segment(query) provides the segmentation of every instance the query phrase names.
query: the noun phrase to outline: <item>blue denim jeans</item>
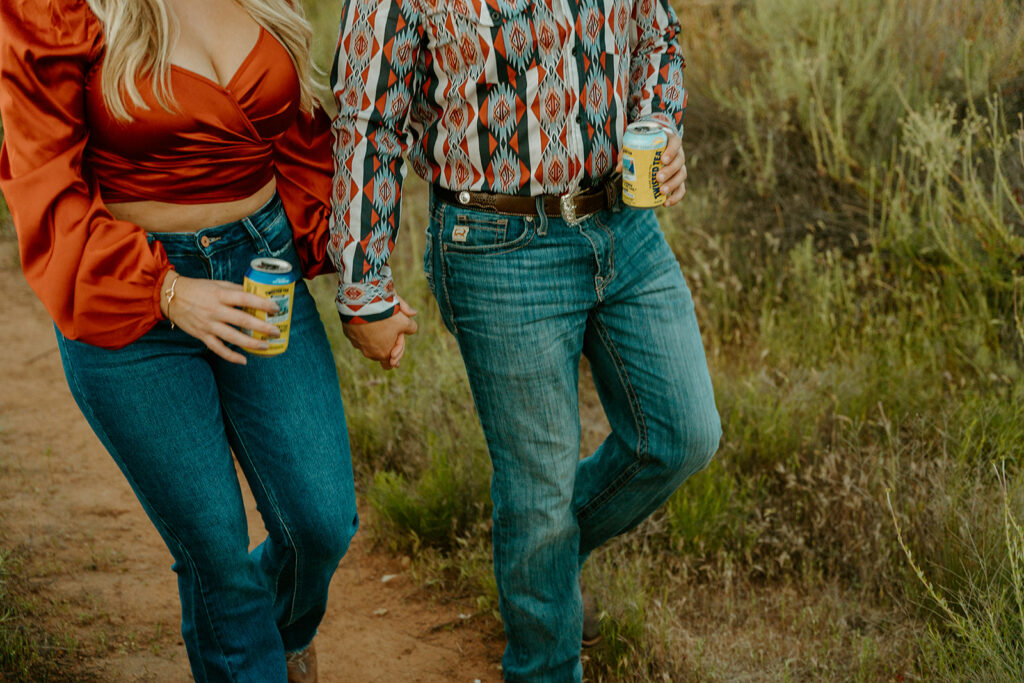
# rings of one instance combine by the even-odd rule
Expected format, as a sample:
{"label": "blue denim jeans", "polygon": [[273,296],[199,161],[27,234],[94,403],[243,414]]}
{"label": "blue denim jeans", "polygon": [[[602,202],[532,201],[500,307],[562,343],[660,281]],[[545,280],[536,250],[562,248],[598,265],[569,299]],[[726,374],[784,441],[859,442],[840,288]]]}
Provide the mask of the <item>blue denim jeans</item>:
{"label": "blue denim jeans", "polygon": [[[424,261],[427,277],[445,323],[458,341],[493,464],[493,546],[500,607],[508,641],[503,660],[503,673],[508,681],[579,681],[582,622],[579,570],[589,553],[606,541],[634,527],[662,504],[687,477],[705,467],[718,447],[721,428],[690,292],[652,210],[606,210],[573,226],[560,219],[510,216],[472,210],[432,200]],[[612,432],[594,454],[581,460],[578,385],[581,355],[588,358],[598,392]]]}
{"label": "blue denim jeans", "polygon": [[[329,582],[358,525],[347,430],[334,359],[313,300],[303,280],[296,285],[289,345],[285,354],[271,357],[248,355],[248,366],[231,364],[208,351],[203,343],[163,321],[138,340],[119,350],[107,350],[57,336],[68,384],[86,419],[119,466],[174,557],[182,609],[182,632],[195,680],[264,683],[285,680],[285,653],[308,646],[325,612]],[[251,259],[258,255],[282,257],[299,269],[288,220],[277,197],[259,211],[240,221],[191,233],[162,233],[157,236],[180,275],[240,282]],[[252,552],[235,459],[250,486],[267,531],[267,538]]]}

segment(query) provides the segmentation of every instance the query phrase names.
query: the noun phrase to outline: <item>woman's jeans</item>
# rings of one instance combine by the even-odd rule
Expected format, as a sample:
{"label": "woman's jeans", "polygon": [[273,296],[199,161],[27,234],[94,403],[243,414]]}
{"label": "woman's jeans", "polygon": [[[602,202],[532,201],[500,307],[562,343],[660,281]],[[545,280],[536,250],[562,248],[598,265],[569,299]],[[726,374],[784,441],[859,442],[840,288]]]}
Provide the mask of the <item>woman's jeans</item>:
{"label": "woman's jeans", "polygon": [[[721,429],[691,295],[652,210],[604,210],[574,226],[558,218],[509,216],[467,209],[432,199],[424,269],[446,325],[458,341],[492,460],[493,539],[495,571],[508,643],[503,660],[503,675],[510,681],[579,681],[582,622],[579,571],[586,556],[602,543],[636,526],[662,504],[687,477],[705,467],[718,447]],[[581,354],[588,358],[596,386],[612,432],[594,454],[580,461],[579,374]]]}
{"label": "woman's jeans", "polygon": [[[107,350],[57,336],[69,386],[87,420],[120,467],[174,557],[182,609],[182,631],[195,680],[265,683],[285,680],[285,653],[308,646],[324,614],[330,580],[358,525],[348,438],[334,359],[314,303],[303,280],[296,284],[289,344],[285,354],[269,357],[248,355],[248,365],[234,365],[214,355],[197,339],[163,321],[138,340],[119,350]],[[163,233],[149,237],[161,241],[179,275],[241,282],[252,257],[276,256],[299,268],[288,220],[277,197],[256,213],[240,221],[191,233]],[[235,467],[235,459],[248,482],[269,535],[250,553],[245,508]]]}

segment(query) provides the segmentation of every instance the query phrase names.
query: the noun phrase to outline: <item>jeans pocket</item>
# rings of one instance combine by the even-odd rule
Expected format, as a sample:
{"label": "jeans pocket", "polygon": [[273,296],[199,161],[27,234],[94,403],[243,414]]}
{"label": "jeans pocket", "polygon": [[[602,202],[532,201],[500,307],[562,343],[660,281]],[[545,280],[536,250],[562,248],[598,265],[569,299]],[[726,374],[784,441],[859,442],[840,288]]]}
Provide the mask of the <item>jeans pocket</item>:
{"label": "jeans pocket", "polygon": [[479,211],[458,209],[449,211],[454,215],[454,220],[446,221],[440,236],[442,248],[445,252],[470,255],[498,255],[517,250],[529,244],[535,234],[534,221],[527,221],[524,217],[495,214]]}
{"label": "jeans pocket", "polygon": [[290,221],[282,207],[266,227],[259,231],[262,239],[258,242],[258,256],[267,256],[284,260],[290,263],[298,273],[302,273],[301,265],[295,245]]}

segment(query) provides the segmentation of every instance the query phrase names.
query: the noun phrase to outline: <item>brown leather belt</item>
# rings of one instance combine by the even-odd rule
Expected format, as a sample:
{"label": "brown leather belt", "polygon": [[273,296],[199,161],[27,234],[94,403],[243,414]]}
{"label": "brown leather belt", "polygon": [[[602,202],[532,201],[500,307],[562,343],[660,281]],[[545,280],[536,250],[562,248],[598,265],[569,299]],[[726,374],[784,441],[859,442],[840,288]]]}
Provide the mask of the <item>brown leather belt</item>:
{"label": "brown leather belt", "polygon": [[[595,187],[561,195],[543,195],[543,211],[548,217],[561,218],[570,223],[576,223],[590,215],[613,207],[621,194],[621,176],[615,174]],[[435,197],[448,204],[509,215],[528,216],[538,216],[537,197],[447,189],[435,183],[432,188]]]}

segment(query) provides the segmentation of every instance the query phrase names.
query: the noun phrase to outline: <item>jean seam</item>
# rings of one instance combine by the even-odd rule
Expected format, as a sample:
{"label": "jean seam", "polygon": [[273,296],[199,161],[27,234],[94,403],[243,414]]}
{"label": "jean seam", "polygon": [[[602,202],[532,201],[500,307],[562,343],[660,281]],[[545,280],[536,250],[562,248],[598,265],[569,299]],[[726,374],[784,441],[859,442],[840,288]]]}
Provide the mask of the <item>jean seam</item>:
{"label": "jean seam", "polygon": [[244,217],[240,222],[245,228],[253,244],[256,248],[256,253],[259,254],[265,253],[270,255],[272,252],[266,237],[260,229],[253,222],[250,217]]}
{"label": "jean seam", "polygon": [[[445,256],[444,246],[440,233],[443,232],[446,217],[444,208],[442,206],[435,224],[438,233],[432,236],[433,249],[436,250],[436,258],[441,272],[434,274],[436,290],[442,295],[437,297],[439,306],[442,306],[442,296],[445,310],[440,312],[449,321],[453,335],[458,336],[458,327],[456,323],[448,288],[448,265]],[[433,253],[430,258],[435,258]]]}
{"label": "jean seam", "polygon": [[[286,536],[294,558],[294,570],[295,582],[290,599],[290,604],[287,620],[289,624],[295,619],[295,606],[300,589],[301,576],[299,570],[301,565],[299,549],[277,502],[276,498],[270,489],[266,486],[259,470],[255,465],[244,440],[239,437],[238,442],[242,453],[236,453],[236,457],[244,457],[271,505],[273,513],[278,520],[283,533]],[[224,417],[237,435],[242,433],[237,427],[226,406],[222,409]],[[274,590],[276,596],[276,584]]]}
{"label": "jean seam", "polygon": [[632,480],[644,465],[648,448],[647,428],[642,406],[625,370],[625,366],[606,328],[595,314],[591,318],[599,338],[612,360],[616,370],[616,375],[626,392],[638,435],[638,442],[636,452],[637,459],[621,473],[607,486],[577,510],[577,521],[583,521],[598,508],[606,503]]}
{"label": "jean seam", "polygon": [[590,243],[594,258],[596,269],[596,278],[601,278],[601,283],[599,284],[595,281],[595,292],[599,301],[603,301],[603,295],[605,286],[600,263],[597,246],[595,242],[582,228],[578,233],[582,236]]}
{"label": "jean seam", "polygon": [[[118,464],[123,467],[123,473],[133,491],[144,505],[159,521],[163,529],[174,539],[179,551],[192,569],[202,600],[204,614],[211,631],[214,635],[219,653],[226,666],[230,667],[230,662],[223,649],[217,627],[210,615],[210,610],[207,604],[208,595],[196,564],[186,546],[162,517],[137,485],[136,479],[124,459],[118,456]],[[103,432],[104,447],[111,442],[85,397],[85,393],[79,381],[71,359],[71,354],[67,352],[66,341],[62,335],[58,335],[58,345],[64,349],[63,359],[68,369],[67,375],[69,382],[74,382],[74,388],[83,399],[80,406],[90,425],[95,429]]]}
{"label": "jean seam", "polygon": [[602,294],[607,285],[615,278],[615,239],[614,232],[610,226],[606,225],[601,221],[597,220],[595,215],[594,225],[600,229],[608,235],[609,243],[609,253],[608,258],[609,272],[603,281],[602,290]]}

